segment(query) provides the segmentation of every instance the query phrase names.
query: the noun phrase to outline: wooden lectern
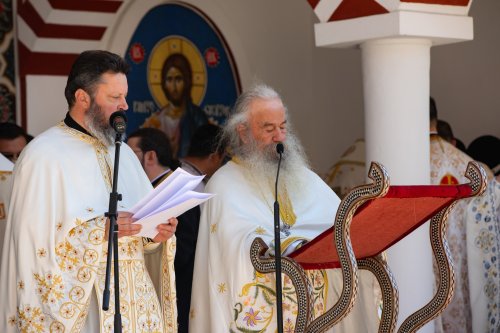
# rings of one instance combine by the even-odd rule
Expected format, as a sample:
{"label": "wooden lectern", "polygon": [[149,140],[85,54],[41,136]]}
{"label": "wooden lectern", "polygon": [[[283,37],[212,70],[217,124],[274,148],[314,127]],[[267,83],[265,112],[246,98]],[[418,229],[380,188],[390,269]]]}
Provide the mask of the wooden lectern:
{"label": "wooden lectern", "polygon": [[[434,297],[423,307],[406,318],[397,332],[414,332],[439,315],[450,302],[454,292],[454,275],[445,235],[445,231],[448,215],[457,200],[479,195],[484,192],[486,185],[485,172],[477,162],[470,162],[465,173],[470,182],[466,184],[454,185],[390,186],[387,173],[382,165],[372,162],[369,172],[369,177],[374,183],[354,188],[340,203],[333,226],[299,249],[282,259],[282,272],[290,277],[296,290],[299,311],[295,327],[295,333],[306,332],[316,333],[324,331],[341,321],[352,309],[357,295],[358,283],[358,268],[370,270],[376,277],[382,289],[383,308],[379,332],[395,332],[398,310],[398,294],[397,287],[388,266],[381,257],[382,252],[390,247],[430,219],[430,241],[438,269],[438,285]],[[342,269],[343,283],[342,292],[339,299],[333,307],[317,318],[312,318],[312,307],[311,286],[303,270],[337,268]],[[256,238],[252,244],[250,256],[255,269],[261,273],[274,273],[274,258],[264,257],[267,246],[260,238]]]}

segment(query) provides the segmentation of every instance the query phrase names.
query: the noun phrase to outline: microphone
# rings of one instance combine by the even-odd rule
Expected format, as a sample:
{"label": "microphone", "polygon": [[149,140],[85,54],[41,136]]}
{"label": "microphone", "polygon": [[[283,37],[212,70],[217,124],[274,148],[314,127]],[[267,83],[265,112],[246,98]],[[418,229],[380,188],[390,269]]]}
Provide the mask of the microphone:
{"label": "microphone", "polygon": [[126,125],[127,119],[125,112],[121,109],[111,114],[109,121],[109,122],[111,126],[117,133],[117,134],[121,134],[125,133],[126,129]]}
{"label": "microphone", "polygon": [[283,154],[284,150],[284,146],[281,142],[277,144],[276,147],[277,152],[280,156],[280,160],[281,158],[281,154]]}

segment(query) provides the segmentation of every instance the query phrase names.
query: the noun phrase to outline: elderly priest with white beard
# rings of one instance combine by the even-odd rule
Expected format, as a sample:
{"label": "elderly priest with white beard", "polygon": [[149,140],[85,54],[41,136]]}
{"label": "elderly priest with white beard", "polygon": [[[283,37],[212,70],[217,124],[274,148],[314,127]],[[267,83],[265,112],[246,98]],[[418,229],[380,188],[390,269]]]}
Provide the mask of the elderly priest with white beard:
{"label": "elderly priest with white beard", "polygon": [[[302,147],[295,135],[291,132],[288,112],[277,92],[268,86],[259,85],[243,93],[236,102],[234,110],[224,129],[223,139],[227,139],[233,159],[215,173],[207,185],[206,191],[217,195],[202,207],[202,214],[196,253],[189,332],[276,332],[277,328],[274,291],[275,287],[275,274],[261,274],[255,271],[250,260],[249,252],[252,241],[259,236],[272,248],[274,241],[274,220],[273,216],[274,188],[279,157],[276,151],[276,145],[281,142],[285,148],[281,166],[278,195],[282,233],[281,240],[282,253],[291,253],[299,244],[314,238],[333,224],[340,200],[329,187],[309,167]],[[353,311],[338,325],[329,332],[376,332],[378,328],[378,317],[372,289],[366,288],[361,282],[360,295]],[[341,271],[337,270],[315,270],[307,272],[314,287],[314,317],[320,316],[338,300],[342,287]],[[295,292],[291,280],[285,277],[283,281],[283,324],[285,332],[293,332],[298,309]]]}

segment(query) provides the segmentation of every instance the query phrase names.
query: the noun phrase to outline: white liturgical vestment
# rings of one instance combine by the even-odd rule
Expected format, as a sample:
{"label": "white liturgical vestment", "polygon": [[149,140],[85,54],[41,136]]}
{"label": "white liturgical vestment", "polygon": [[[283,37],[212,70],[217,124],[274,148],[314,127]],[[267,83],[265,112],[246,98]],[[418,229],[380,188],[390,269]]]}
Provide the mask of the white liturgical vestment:
{"label": "white liturgical vestment", "polygon": [[[471,314],[467,265],[466,210],[470,199],[466,199],[458,201],[449,214],[447,224],[446,236],[454,267],[455,279],[455,288],[454,295],[450,303],[437,320],[436,328],[436,332],[453,333],[467,333],[472,332]],[[430,142],[430,153],[431,183],[435,185],[454,185],[470,182],[464,175],[467,165],[472,159],[467,155],[437,135],[431,135]],[[440,319],[443,325],[438,324]]]}
{"label": "white liturgical vestment", "polygon": [[488,183],[486,191],[479,197],[475,198],[468,204],[466,222],[468,271],[469,277],[469,291],[472,313],[472,332],[496,333],[500,331],[500,295],[499,291],[500,281],[500,179],[493,179]]}
{"label": "white liturgical vestment", "polygon": [[4,237],[7,220],[8,209],[10,198],[13,176],[11,171],[4,171],[0,170],[0,264],[1,262],[1,257]]}
{"label": "white liturgical vestment", "polygon": [[[108,211],[115,147],[106,147],[95,138],[60,123],[35,138],[25,149],[14,170],[14,182],[4,245],[0,281],[0,327],[2,332],[81,332],[84,328],[88,312],[94,313],[101,332],[112,332],[114,313],[114,276],[111,277],[110,309],[106,313],[101,309],[104,284],[107,244],[104,213]],[[120,298],[123,332],[176,332],[175,292],[166,292],[164,296],[158,298],[144,265],[142,238],[136,237],[121,237],[119,241]],[[118,183],[118,191],[123,197],[118,203],[118,211],[126,211],[151,190],[151,185],[132,150],[123,143],[121,150]],[[166,282],[174,289],[173,259],[172,255],[170,280]],[[91,299],[98,300],[98,310],[95,304],[89,309]]]}
{"label": "white liturgical vestment", "polygon": [[[259,236],[269,245],[274,241],[274,222],[273,215],[274,191],[272,186],[261,188],[255,180],[258,175],[252,175],[241,163],[229,162],[212,176],[205,190],[216,195],[203,205],[196,253],[189,329],[191,333],[204,332],[265,332],[276,333],[275,293],[275,281],[274,274],[261,274],[255,271],[250,260],[250,247],[253,240]],[[296,221],[282,237],[281,242],[282,251],[302,240],[311,240],[320,233],[333,225],[335,216],[340,200],[330,188],[318,176],[308,169],[304,168],[301,177],[301,186],[299,191],[287,189],[288,195],[293,212],[282,207],[282,214],[296,214]],[[315,302],[314,307],[315,316],[322,314],[335,303],[339,296],[342,285],[340,270],[313,270],[308,273],[314,289]],[[365,309],[366,298],[360,285],[361,291],[354,310],[338,325],[328,332],[378,332],[378,320],[375,306],[372,301],[371,312]],[[283,281],[284,332],[293,332],[297,313],[297,298],[290,279],[286,276]]]}

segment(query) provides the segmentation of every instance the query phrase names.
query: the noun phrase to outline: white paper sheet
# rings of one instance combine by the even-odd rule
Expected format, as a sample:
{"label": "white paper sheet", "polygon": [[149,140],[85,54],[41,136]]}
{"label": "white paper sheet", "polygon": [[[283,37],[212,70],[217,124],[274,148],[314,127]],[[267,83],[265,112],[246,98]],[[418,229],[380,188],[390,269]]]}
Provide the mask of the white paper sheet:
{"label": "white paper sheet", "polygon": [[157,227],[159,224],[164,223],[170,218],[175,216],[176,217],[180,215],[186,211],[202,203],[207,200],[213,196],[213,194],[209,194],[207,198],[202,199],[198,198],[191,198],[179,204],[155,214],[144,218],[135,222],[141,224],[142,228],[138,235],[145,237],[154,238],[158,234]]}
{"label": "white paper sheet", "polygon": [[205,177],[192,175],[178,167],[171,175],[137,204],[127,211],[134,213],[133,218],[138,220],[133,223],[138,223],[142,225],[141,232],[136,235],[139,236],[154,238],[158,233],[157,226],[162,223],[166,223],[169,218],[177,216],[211,198],[214,194],[205,193],[201,193],[193,191],[203,179]]}

